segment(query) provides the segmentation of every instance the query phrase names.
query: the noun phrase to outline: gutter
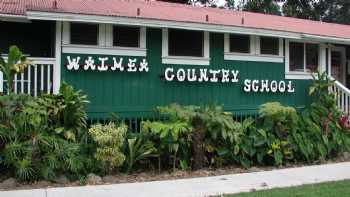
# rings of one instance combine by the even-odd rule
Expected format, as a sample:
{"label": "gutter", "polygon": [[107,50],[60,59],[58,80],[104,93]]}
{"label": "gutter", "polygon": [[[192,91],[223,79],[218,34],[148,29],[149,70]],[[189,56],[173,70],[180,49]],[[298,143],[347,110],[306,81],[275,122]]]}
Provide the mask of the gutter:
{"label": "gutter", "polygon": [[23,22],[28,23],[31,21],[26,17],[28,16],[23,15],[19,15],[5,14],[1,14],[0,12],[0,21],[15,22]]}
{"label": "gutter", "polygon": [[345,44],[350,45],[350,39],[342,38],[332,37],[326,36],[322,36],[306,34],[303,34],[302,33],[301,38],[315,41],[328,42],[336,44]]}

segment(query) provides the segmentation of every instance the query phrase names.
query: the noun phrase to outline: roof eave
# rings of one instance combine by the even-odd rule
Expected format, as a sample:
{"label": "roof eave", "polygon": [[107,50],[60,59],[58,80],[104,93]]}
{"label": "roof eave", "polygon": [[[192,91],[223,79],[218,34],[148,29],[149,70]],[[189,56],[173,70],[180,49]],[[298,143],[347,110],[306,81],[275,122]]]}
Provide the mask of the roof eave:
{"label": "roof eave", "polygon": [[335,44],[343,44],[350,45],[350,39],[344,38],[333,37],[327,36],[314,35],[306,34],[302,34],[302,39],[306,39],[311,41],[322,42],[327,42]]}
{"label": "roof eave", "polygon": [[107,16],[98,15],[78,14],[71,13],[51,12],[28,10],[25,16],[27,20],[42,20],[65,21],[82,22],[101,23],[116,24],[133,25],[150,27],[159,28],[173,28],[182,29],[197,30],[213,32],[229,33],[244,34],[266,36],[271,36],[283,38],[303,40],[311,40],[319,42],[326,42],[338,44],[346,44],[350,45],[350,39],[346,38],[342,38],[327,36],[315,35],[302,33],[282,31],[265,29],[261,29],[248,27],[234,26],[230,26],[211,24],[201,23],[187,22],[153,19],[138,17]]}
{"label": "roof eave", "polygon": [[27,17],[27,16],[22,15],[18,15],[8,14],[0,13],[0,21],[16,22],[30,22],[30,21]]}
{"label": "roof eave", "polygon": [[278,31],[274,30],[262,29],[255,28],[234,26],[229,26],[212,24],[189,22],[173,21],[135,17],[110,16],[92,15],[83,14],[61,13],[54,12],[32,11],[27,11],[27,15],[28,19],[33,20],[46,20],[63,21],[80,22],[103,23],[115,24],[132,25],[151,27],[158,28],[173,28],[182,29],[197,30],[213,32],[230,33],[243,34],[258,35],[279,37],[283,38],[298,39],[302,38],[300,33]]}

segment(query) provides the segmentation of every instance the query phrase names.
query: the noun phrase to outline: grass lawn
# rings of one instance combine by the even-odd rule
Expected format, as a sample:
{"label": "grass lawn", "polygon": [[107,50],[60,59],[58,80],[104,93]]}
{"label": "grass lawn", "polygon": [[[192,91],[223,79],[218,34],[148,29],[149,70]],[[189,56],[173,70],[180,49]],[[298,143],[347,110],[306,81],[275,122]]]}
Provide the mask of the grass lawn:
{"label": "grass lawn", "polygon": [[310,185],[303,185],[305,186],[287,188],[267,190],[265,191],[260,191],[248,193],[244,193],[232,195],[228,195],[224,197],[350,197],[350,180],[344,181],[324,183],[320,184]]}

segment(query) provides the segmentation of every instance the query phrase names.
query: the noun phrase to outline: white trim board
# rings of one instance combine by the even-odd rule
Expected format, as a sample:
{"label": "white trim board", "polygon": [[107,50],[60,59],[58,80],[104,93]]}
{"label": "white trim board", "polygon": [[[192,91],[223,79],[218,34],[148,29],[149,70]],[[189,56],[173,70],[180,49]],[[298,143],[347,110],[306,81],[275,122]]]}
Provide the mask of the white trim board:
{"label": "white trim board", "polygon": [[106,55],[125,56],[130,56],[145,57],[147,51],[144,47],[143,49],[139,48],[118,47],[107,47],[95,46],[75,45],[63,45],[62,48],[62,52],[65,53],[69,53],[88,54],[97,54]]}
{"label": "white trim board", "polygon": [[0,21],[12,22],[16,22],[29,23],[31,22],[26,16],[20,15],[4,14],[0,14]]}
{"label": "white trim board", "polygon": [[227,60],[247,61],[265,62],[282,63],[284,62],[284,57],[282,56],[272,56],[254,55],[247,54],[229,53],[224,53],[224,59]]}
{"label": "white trim board", "polygon": [[195,57],[177,56],[170,56],[166,57],[162,57],[162,64],[171,64],[188,65],[202,65],[206,66],[210,65],[210,58],[199,57]]}

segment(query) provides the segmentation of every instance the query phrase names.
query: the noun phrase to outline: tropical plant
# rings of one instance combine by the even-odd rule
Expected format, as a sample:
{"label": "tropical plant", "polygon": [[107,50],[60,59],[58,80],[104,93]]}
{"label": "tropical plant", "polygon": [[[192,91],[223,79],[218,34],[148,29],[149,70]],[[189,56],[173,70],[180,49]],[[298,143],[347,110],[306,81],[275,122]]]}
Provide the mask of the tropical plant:
{"label": "tropical plant", "polygon": [[329,78],[326,73],[318,73],[310,87],[309,93],[314,99],[313,103],[303,112],[300,130],[292,135],[292,139],[296,147],[298,147],[299,152],[302,159],[309,161],[324,159],[331,156],[334,156],[344,151],[350,150],[350,142],[349,133],[346,127],[344,127],[339,123],[343,116],[341,112],[337,109],[334,93],[329,91],[330,87],[334,85],[334,81]]}
{"label": "tropical plant", "polygon": [[262,121],[262,125],[264,129],[272,132],[277,135],[281,138],[286,138],[288,135],[292,130],[297,128],[298,120],[299,122],[299,117],[295,108],[286,106],[282,106],[279,102],[269,102],[271,103],[266,103],[260,106],[259,109],[259,114]]}
{"label": "tropical plant", "polygon": [[[159,151],[165,155],[169,152],[172,156],[173,164],[173,170],[175,170],[177,162],[179,157],[180,161],[184,160],[188,161],[189,160],[188,156],[190,155],[189,151],[190,151],[191,136],[190,135],[191,131],[191,127],[188,123],[181,120],[171,118],[170,120],[166,121],[152,121],[154,122],[146,121],[141,122],[141,132],[146,133],[150,133],[156,136],[157,139],[155,140],[159,142]],[[177,155],[180,151],[180,156]]]}
{"label": "tropical plant", "polygon": [[263,140],[255,144],[257,145],[264,146],[264,150],[268,154],[262,153],[258,154],[258,162],[262,162],[263,156],[269,156],[273,158],[275,165],[282,165],[284,160],[293,160],[293,153],[292,148],[288,140],[289,135],[294,132],[298,129],[299,117],[297,112],[294,107],[283,106],[278,102],[272,102],[270,103],[265,103],[259,107],[259,113],[261,120],[261,125],[262,129],[258,130],[258,131]]}
{"label": "tropical plant", "polygon": [[[233,121],[231,113],[224,112],[222,107],[213,105],[199,107],[197,106],[181,106],[177,104],[171,104],[170,106],[158,107],[158,111],[164,116],[168,117],[168,121],[146,122],[143,123],[145,129],[149,129],[161,136],[161,140],[167,144],[167,142],[176,142],[171,144],[175,153],[180,149],[180,165],[185,167],[187,166],[191,166],[195,169],[200,169],[207,163],[219,165],[225,161],[226,157],[232,159],[233,152],[238,152],[240,140],[244,132],[241,124]],[[191,159],[193,161],[193,165],[188,165]],[[180,132],[182,137],[178,138]],[[176,158],[176,153],[174,154],[174,158]],[[168,133],[172,133],[172,135],[168,135]],[[175,162],[174,160],[173,166],[175,166]]]}
{"label": "tropical plant", "polygon": [[88,102],[87,97],[81,90],[75,91],[73,87],[64,82],[62,82],[58,95],[42,95],[42,105],[46,106],[48,110],[50,125],[55,128],[55,132],[63,135],[66,139],[74,141],[78,139],[87,144],[87,127],[86,123],[87,115],[85,110],[85,106]]}
{"label": "tropical plant", "polygon": [[95,155],[96,160],[100,162],[102,166],[102,170],[106,172],[111,172],[119,167],[123,164],[125,160],[125,156],[122,151],[122,147],[125,139],[127,130],[127,126],[124,124],[117,125],[116,123],[110,122],[109,124],[105,125],[98,124],[94,125],[89,129],[89,133],[93,139],[97,144]]}
{"label": "tropical plant", "polygon": [[140,161],[151,157],[155,157],[159,155],[156,154],[157,150],[154,144],[149,138],[147,135],[141,132],[142,133],[132,133],[127,140],[126,154],[126,158],[125,162],[127,166],[127,172],[131,172],[135,164]]}
{"label": "tropical plant", "polygon": [[13,82],[15,74],[23,72],[26,67],[31,63],[22,53],[19,49],[19,48],[15,46],[10,46],[7,60],[0,56],[0,70],[4,75],[8,85],[8,92],[11,93],[13,92]]}
{"label": "tropical plant", "polygon": [[39,102],[40,98],[36,98],[26,95],[17,95],[12,94],[0,97],[0,137],[3,148],[0,153],[0,157],[4,158],[2,163],[10,169],[19,180],[34,180],[42,178],[52,180],[57,174],[64,173],[80,176],[86,172],[85,163],[89,163],[89,158],[81,154],[81,149],[79,144],[68,141],[55,133],[48,125],[49,119],[47,108]]}

